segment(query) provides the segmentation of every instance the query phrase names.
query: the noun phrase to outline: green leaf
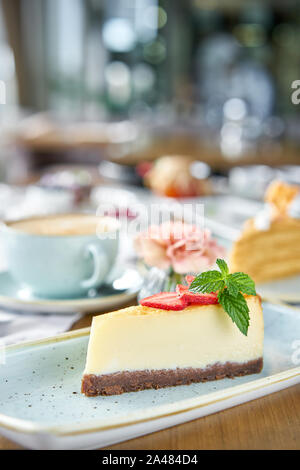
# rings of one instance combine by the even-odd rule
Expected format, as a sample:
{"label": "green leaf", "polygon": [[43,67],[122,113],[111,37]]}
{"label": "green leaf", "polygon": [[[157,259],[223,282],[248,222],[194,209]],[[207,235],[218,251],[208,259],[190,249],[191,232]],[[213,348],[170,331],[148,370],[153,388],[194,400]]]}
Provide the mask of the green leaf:
{"label": "green leaf", "polygon": [[191,284],[189,288],[190,291],[196,293],[210,293],[225,288],[225,283],[220,272],[215,270],[211,270],[213,271],[209,271],[199,274],[194,280]]}
{"label": "green leaf", "polygon": [[249,309],[245,299],[241,293],[239,292],[237,296],[231,295],[227,288],[223,290],[223,291],[219,293],[218,298],[219,302],[242,333],[247,336],[248,329],[249,325]]}
{"label": "green leaf", "polygon": [[217,259],[216,262],[220,270],[220,271],[215,270],[204,272],[197,276],[191,284],[189,288],[190,291],[196,293],[208,293],[218,291],[218,299],[223,308],[244,335],[247,335],[249,324],[249,308],[243,294],[256,295],[255,284],[247,274],[240,272],[229,274],[229,270],[225,261],[221,259]]}
{"label": "green leaf", "polygon": [[236,297],[240,291],[239,286],[232,280],[228,277],[226,281],[226,283],[228,290],[230,294]]}
{"label": "green leaf", "polygon": [[218,259],[217,258],[216,263],[220,269],[221,272],[225,278],[226,278],[229,273],[229,271],[226,261],[222,259]]}
{"label": "green leaf", "polygon": [[246,274],[241,272],[235,272],[237,273],[230,274],[228,277],[228,281],[231,282],[233,281],[237,286],[239,291],[249,295],[256,295],[255,284],[253,280]]}

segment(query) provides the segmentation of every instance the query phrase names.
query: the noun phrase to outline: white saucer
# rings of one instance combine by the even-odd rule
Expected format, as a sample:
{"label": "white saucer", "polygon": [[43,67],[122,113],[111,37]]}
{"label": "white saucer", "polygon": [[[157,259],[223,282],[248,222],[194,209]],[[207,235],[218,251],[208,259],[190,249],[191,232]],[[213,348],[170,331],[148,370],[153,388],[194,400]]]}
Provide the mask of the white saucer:
{"label": "white saucer", "polygon": [[25,312],[54,313],[72,313],[77,312],[84,313],[101,311],[119,306],[135,298],[142,284],[142,279],[138,272],[133,268],[129,268],[113,276],[113,280],[108,285],[102,286],[96,291],[90,291],[85,297],[65,299],[53,299],[41,298],[33,295],[28,289],[24,288],[15,282],[7,271],[0,271],[0,307],[12,310]]}

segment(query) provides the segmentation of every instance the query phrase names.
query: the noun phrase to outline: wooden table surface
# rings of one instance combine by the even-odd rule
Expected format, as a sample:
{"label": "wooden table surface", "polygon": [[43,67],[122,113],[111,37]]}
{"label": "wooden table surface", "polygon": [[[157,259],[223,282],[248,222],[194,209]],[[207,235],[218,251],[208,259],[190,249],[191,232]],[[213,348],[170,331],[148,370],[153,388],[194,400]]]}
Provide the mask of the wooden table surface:
{"label": "wooden table surface", "polygon": [[[284,390],[244,404],[183,424],[145,436],[111,446],[105,449],[118,450],[130,450],[137,449],[152,450],[217,449],[287,449],[300,450],[300,384]],[[0,436],[0,449],[22,449],[20,446]],[[87,315],[73,325],[72,329],[89,326],[92,316]]]}

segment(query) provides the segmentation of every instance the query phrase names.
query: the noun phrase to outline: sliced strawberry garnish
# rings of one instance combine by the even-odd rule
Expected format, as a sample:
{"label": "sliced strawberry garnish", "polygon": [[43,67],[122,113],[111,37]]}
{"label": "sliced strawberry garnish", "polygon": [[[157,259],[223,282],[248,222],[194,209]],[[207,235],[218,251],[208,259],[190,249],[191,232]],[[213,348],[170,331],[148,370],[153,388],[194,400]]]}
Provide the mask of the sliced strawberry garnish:
{"label": "sliced strawberry garnish", "polygon": [[195,276],[191,275],[186,275],[185,278],[188,285],[189,287],[191,283],[192,283],[195,278]]}
{"label": "sliced strawberry garnish", "polygon": [[163,293],[156,294],[145,298],[140,301],[140,304],[144,306],[162,309],[165,310],[183,310],[188,304],[187,300],[178,296],[178,294],[174,292],[161,292]]}
{"label": "sliced strawberry garnish", "polygon": [[185,296],[184,298],[188,301],[189,304],[208,305],[213,304],[217,304],[218,302],[218,298],[217,294],[213,293],[207,293],[199,294],[188,292]]}
{"label": "sliced strawberry garnish", "polygon": [[185,300],[188,304],[192,304],[205,305],[214,304],[218,303],[218,297],[216,293],[195,293],[188,291],[189,287],[178,284],[176,287],[176,292],[177,294],[180,298]]}
{"label": "sliced strawberry garnish", "polygon": [[185,286],[181,284],[177,284],[176,287],[176,292],[179,297],[181,297],[188,291],[189,287],[187,286]]}

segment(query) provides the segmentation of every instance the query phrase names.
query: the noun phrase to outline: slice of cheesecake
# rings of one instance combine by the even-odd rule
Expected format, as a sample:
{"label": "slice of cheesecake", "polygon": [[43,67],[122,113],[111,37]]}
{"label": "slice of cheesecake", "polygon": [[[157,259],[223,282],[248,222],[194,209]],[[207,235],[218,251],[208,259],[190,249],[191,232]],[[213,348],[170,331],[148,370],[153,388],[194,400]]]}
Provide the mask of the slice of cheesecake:
{"label": "slice of cheesecake", "polygon": [[140,305],[97,316],[93,318],[85,370],[82,381],[82,392],[88,396],[119,394],[147,389],[181,385],[261,372],[262,365],[264,326],[260,296],[244,296],[249,308],[250,322],[247,336],[243,335],[220,305],[215,303],[215,299],[210,299],[211,305],[190,305],[186,307],[183,299],[181,305],[176,304],[172,310],[154,308]]}

